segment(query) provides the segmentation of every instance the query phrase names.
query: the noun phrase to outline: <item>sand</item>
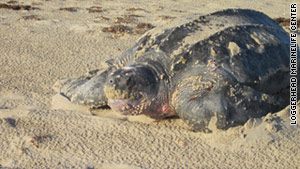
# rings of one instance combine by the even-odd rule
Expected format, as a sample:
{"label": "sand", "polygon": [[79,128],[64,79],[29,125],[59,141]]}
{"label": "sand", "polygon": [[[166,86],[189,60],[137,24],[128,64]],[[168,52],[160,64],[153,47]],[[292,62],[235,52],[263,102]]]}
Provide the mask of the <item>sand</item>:
{"label": "sand", "polygon": [[[289,113],[288,108],[274,114],[269,114],[265,117],[257,119],[250,119],[245,125],[232,128],[226,131],[217,131],[209,134],[194,132],[178,118],[158,121],[143,116],[133,117],[124,117],[110,110],[98,110],[91,112],[84,107],[73,105],[66,99],[56,94],[52,87],[60,79],[68,77],[77,77],[91,70],[105,67],[103,62],[108,59],[115,58],[123,51],[133,45],[143,32],[153,26],[184,22],[192,18],[218,10],[229,8],[248,8],[261,11],[274,18],[281,17],[288,18],[290,1],[282,0],[258,0],[248,1],[218,0],[214,1],[176,0],[154,1],[136,0],[104,1],[54,0],[15,1],[0,0],[0,3],[11,5],[19,4],[24,6],[10,6],[8,10],[0,7],[0,168],[93,168],[97,169],[154,168],[300,168],[300,126],[289,126]],[[123,26],[111,27],[117,25]]]}

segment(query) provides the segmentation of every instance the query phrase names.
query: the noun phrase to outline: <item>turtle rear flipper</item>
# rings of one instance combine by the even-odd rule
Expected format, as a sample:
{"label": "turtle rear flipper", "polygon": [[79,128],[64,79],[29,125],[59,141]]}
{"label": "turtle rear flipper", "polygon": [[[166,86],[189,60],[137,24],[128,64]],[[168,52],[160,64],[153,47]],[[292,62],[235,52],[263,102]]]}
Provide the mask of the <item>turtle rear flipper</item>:
{"label": "turtle rear flipper", "polygon": [[87,75],[82,76],[78,78],[74,78],[64,79],[59,81],[54,85],[54,89],[62,95],[69,99],[72,103],[88,106],[92,108],[104,106],[108,105],[107,104],[107,100],[103,90],[103,86],[109,73],[111,73],[111,69],[106,70],[102,71],[97,70],[89,72]]}

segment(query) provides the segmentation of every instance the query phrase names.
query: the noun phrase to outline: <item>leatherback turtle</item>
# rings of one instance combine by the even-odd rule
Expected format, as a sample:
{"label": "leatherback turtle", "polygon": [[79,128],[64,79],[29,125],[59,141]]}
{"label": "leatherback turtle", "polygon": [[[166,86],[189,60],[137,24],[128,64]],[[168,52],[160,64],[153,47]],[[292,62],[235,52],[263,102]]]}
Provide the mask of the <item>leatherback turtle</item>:
{"label": "leatherback turtle", "polygon": [[289,36],[284,29],[263,13],[257,11],[245,9],[227,9],[206,15],[184,24],[166,29],[154,28],[143,35],[134,46],[127,50],[116,59],[108,61],[108,68],[104,70],[95,70],[84,76],[60,81],[60,93],[66,97],[72,102],[96,108],[106,105],[127,115],[145,114],[153,118],[162,118],[177,115],[197,131],[210,131],[211,127],[223,129],[245,123],[250,118],[255,118],[263,116],[270,112],[275,112],[288,105],[289,97]]}

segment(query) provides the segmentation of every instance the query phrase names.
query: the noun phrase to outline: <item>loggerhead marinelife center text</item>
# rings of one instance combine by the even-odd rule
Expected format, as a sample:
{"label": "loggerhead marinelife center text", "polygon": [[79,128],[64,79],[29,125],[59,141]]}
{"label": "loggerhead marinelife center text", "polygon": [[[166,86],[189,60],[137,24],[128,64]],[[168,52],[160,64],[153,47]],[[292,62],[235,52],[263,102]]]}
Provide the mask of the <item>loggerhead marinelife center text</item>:
{"label": "loggerhead marinelife center text", "polygon": [[297,116],[296,118],[297,112],[297,77],[296,79],[297,73],[297,26],[297,4],[295,3],[291,3],[290,8],[290,31],[291,29],[290,38],[290,85],[290,124],[292,125],[296,125],[297,123]]}

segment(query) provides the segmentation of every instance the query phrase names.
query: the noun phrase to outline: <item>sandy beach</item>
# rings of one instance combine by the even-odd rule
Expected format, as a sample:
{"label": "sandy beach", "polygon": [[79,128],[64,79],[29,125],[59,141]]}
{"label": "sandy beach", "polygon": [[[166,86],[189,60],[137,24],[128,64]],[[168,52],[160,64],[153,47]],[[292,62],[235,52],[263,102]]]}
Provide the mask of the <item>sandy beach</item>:
{"label": "sandy beach", "polygon": [[[144,116],[124,117],[111,110],[89,110],[85,107],[71,104],[67,99],[56,94],[54,83],[61,79],[80,76],[91,70],[105,68],[104,60],[115,58],[134,44],[145,31],[161,25],[171,25],[185,22],[201,15],[228,8],[244,8],[257,10],[263,12],[274,19],[280,17],[289,18],[290,3],[297,1],[275,0],[258,0],[248,1],[218,0],[214,1],[178,0],[153,1],[139,0],[121,0],[117,1],[103,0],[84,1],[80,0],[28,0],[18,1],[0,0],[0,168],[62,168],[113,169],[202,168],[285,168],[298,169],[300,165],[300,124],[291,126],[288,107],[277,113],[269,114],[262,118],[250,119],[245,125],[211,133],[194,132],[180,118],[174,118],[157,121]],[[300,40],[298,31],[298,45]],[[300,119],[299,112],[296,116]]]}

